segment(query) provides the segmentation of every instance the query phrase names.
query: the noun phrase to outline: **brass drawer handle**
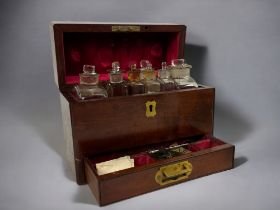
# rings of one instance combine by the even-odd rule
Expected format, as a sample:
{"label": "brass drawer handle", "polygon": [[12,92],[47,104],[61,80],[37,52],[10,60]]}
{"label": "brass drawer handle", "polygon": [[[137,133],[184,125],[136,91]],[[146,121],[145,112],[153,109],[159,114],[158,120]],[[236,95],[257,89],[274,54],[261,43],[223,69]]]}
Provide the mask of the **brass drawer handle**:
{"label": "brass drawer handle", "polygon": [[187,179],[191,173],[193,168],[192,165],[189,161],[185,161],[165,166],[160,168],[158,172],[157,172],[155,176],[155,180],[158,184],[163,185],[174,183],[179,181]]}

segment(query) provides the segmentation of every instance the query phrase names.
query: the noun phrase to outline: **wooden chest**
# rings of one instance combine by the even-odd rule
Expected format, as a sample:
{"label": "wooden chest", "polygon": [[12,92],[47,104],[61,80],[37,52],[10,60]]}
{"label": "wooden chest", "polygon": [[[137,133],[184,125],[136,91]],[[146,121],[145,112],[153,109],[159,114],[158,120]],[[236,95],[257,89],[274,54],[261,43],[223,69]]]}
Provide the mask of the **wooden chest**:
{"label": "wooden chest", "polygon": [[[172,58],[183,58],[186,32],[186,26],[173,24],[141,24],[97,23],[80,23],[56,22],[51,25],[51,34],[53,42],[53,52],[55,80],[59,87],[67,154],[67,158],[76,174],[77,184],[88,184],[99,204],[104,205],[161,188],[232,168],[234,157],[234,146],[212,136],[214,123],[214,110],[215,88],[201,85],[197,88],[161,92],[157,93],[115,97],[103,99],[79,100],[73,96],[72,89],[74,84],[78,83],[83,64],[96,64],[96,70],[100,75],[101,80],[107,80],[107,69],[109,69],[112,61],[119,60],[122,68],[127,71],[132,61],[138,63],[142,59],[149,59],[158,70],[162,61],[170,62]],[[97,162],[127,155],[133,156],[157,148],[162,148],[176,142],[188,142],[188,152],[178,156],[154,161],[150,163],[104,175],[98,175],[95,166]],[[153,104],[152,108],[149,104]]]}

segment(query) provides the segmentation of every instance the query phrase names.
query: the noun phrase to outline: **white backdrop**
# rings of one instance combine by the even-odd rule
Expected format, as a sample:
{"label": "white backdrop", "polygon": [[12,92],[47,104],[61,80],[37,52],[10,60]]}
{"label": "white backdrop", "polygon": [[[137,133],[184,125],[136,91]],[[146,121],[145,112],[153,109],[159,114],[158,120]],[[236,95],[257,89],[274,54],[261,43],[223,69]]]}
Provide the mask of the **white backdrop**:
{"label": "white backdrop", "polygon": [[170,22],[188,25],[186,56],[187,62],[193,65],[192,75],[201,83],[216,86],[215,135],[236,145],[236,169],[206,177],[107,206],[103,209],[172,209],[279,209],[279,175],[280,141],[278,136],[280,114],[279,107],[280,97],[279,74],[280,46],[280,0],[227,0],[178,0],[144,0],[140,1],[124,0],[86,0],[82,1],[68,0],[26,0],[20,1],[10,0],[0,2],[0,140],[0,209],[92,209],[98,208],[87,186],[77,186],[68,166],[63,162],[63,139],[58,91],[54,84],[49,33],[49,22],[54,20],[65,21]]}

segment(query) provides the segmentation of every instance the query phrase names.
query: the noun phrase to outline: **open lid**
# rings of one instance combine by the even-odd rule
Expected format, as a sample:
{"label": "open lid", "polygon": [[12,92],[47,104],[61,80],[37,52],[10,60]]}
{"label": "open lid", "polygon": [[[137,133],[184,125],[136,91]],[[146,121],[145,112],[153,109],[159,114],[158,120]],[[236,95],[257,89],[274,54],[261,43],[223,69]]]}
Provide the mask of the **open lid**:
{"label": "open lid", "polygon": [[79,82],[79,75],[82,71],[82,66],[85,64],[96,65],[96,72],[100,74],[100,80],[107,80],[108,71],[111,67],[112,61],[119,61],[121,68],[125,73],[130,69],[130,65],[136,63],[139,68],[139,60],[146,59],[150,61],[155,69],[161,68],[161,62],[166,60],[169,64],[172,59],[183,57],[186,29],[186,25],[168,24],[159,24],[119,23],[106,23],[84,22],[52,22],[51,29],[54,69],[55,80],[60,90],[64,87],[68,85],[74,84]]}

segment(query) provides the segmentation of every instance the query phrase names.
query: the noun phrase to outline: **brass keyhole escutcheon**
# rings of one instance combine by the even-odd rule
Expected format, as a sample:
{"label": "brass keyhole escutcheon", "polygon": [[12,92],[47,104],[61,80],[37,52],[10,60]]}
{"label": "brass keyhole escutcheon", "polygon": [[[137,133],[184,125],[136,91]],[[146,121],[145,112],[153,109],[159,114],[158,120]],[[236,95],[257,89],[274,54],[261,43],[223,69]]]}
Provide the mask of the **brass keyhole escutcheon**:
{"label": "brass keyhole escutcheon", "polygon": [[147,101],[146,104],[146,117],[152,117],[156,116],[156,101]]}

